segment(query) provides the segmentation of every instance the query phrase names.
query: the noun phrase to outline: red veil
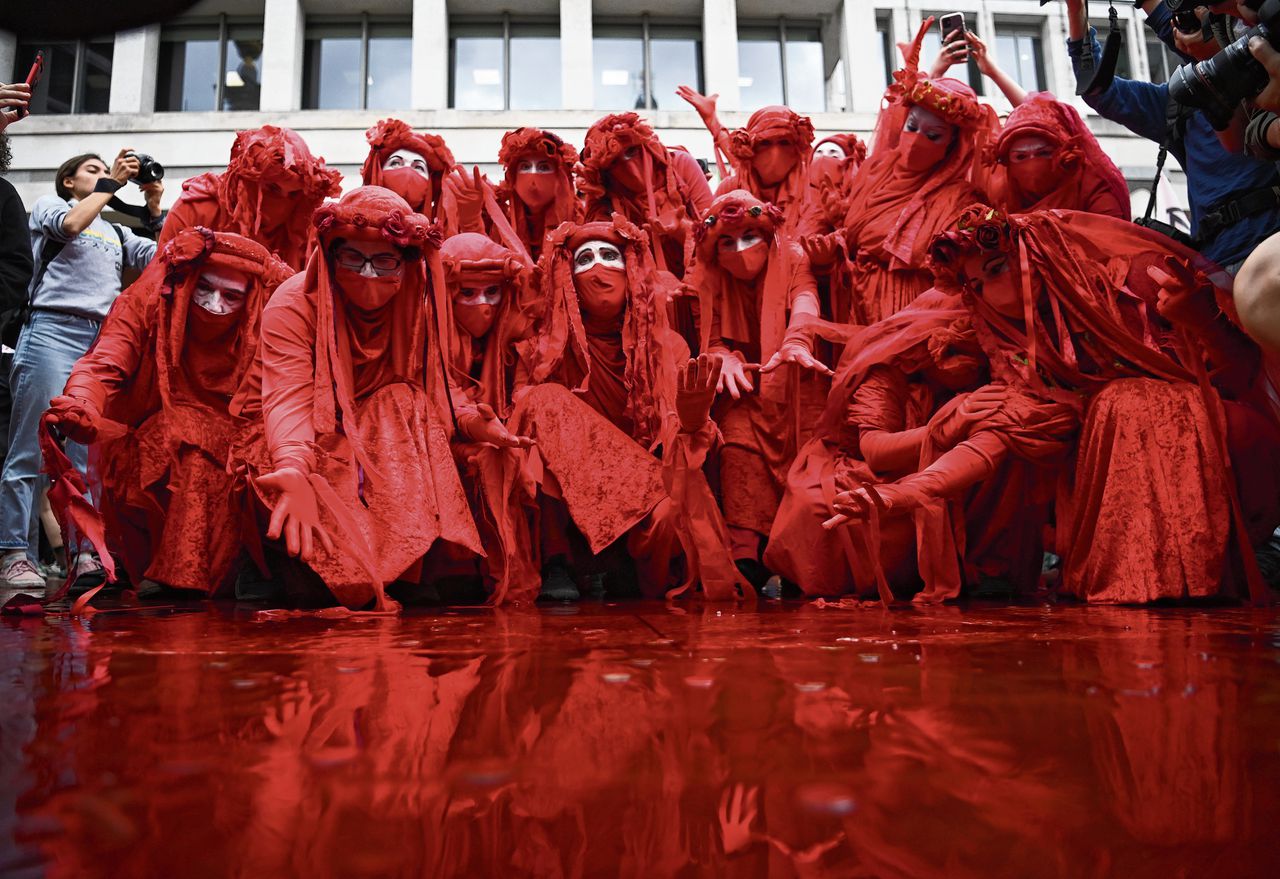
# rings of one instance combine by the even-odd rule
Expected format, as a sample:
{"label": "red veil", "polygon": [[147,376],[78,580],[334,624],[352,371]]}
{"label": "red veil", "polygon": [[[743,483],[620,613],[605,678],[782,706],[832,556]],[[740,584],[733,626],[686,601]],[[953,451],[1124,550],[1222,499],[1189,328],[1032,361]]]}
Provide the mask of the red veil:
{"label": "red veil", "polygon": [[[797,227],[806,202],[809,181],[808,166],[814,135],[813,125],[809,117],[799,115],[786,106],[765,106],[753,113],[745,127],[733,131],[729,138],[729,158],[734,171],[734,189],[745,190],[762,200],[771,202],[783,212],[785,229],[790,233]],[[754,170],[753,161],[757,144],[760,140],[785,137],[791,140],[796,160],[792,169],[782,182],[772,187],[766,187]],[[775,195],[771,198],[764,195],[768,189],[776,189]]]}
{"label": "red veil", "polygon": [[[499,164],[504,168],[504,179],[498,190],[498,203],[505,203],[510,224],[521,237],[530,253],[537,254],[547,233],[566,222],[581,221],[582,207],[575,190],[573,172],[579,158],[576,150],[552,132],[530,127],[523,127],[503,134],[498,157]],[[556,164],[556,195],[544,218],[544,228],[532,231],[537,240],[531,239],[526,209],[515,190],[515,178],[520,160],[526,158],[549,159]]]}
{"label": "red veil", "polygon": [[406,123],[397,119],[381,120],[366,132],[366,138],[370,146],[370,150],[361,168],[362,181],[365,185],[384,186],[382,166],[390,155],[399,149],[406,149],[422,155],[428,164],[430,180],[430,192],[427,204],[419,206],[411,205],[411,209],[427,215],[433,219],[439,219],[444,176],[454,165],[454,158],[442,137],[434,134],[416,132]]}

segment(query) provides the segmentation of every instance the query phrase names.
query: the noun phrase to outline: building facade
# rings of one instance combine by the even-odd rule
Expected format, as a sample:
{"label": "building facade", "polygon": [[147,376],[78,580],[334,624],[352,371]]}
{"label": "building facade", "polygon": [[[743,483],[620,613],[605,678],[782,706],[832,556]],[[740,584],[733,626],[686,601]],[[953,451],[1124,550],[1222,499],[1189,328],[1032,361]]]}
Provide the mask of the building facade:
{"label": "building facade", "polygon": [[[910,40],[923,17],[959,10],[1022,87],[1075,101],[1062,4],[1023,0],[954,0],[938,5],[912,0],[289,0],[202,0],[179,20],[76,42],[28,41],[0,31],[0,78],[23,79],[37,49],[46,52],[46,74],[36,90],[32,116],[11,128],[14,157],[10,178],[28,204],[52,190],[52,173],[65,157],[92,150],[109,159],[125,146],[150,154],[166,165],[166,205],[178,197],[180,180],[225,165],[234,131],[269,123],[293,127],[354,186],[367,149],[362,132],[389,115],[444,136],[459,162],[493,171],[501,134],[523,124],[547,128],[580,145],[586,128],[603,113],[635,109],[647,117],[668,144],[684,145],[701,158],[711,158],[711,143],[697,116],[673,92],[682,83],[717,95],[725,124],[738,125],[758,106],[782,102],[811,116],[818,132],[854,131],[868,137],[898,53],[894,46]],[[1128,3],[1117,6],[1125,38],[1119,74],[1163,82],[1178,61],[1144,27]],[[1156,147],[1077,105],[1129,180],[1138,202],[1154,171]],[[1002,95],[970,65],[950,74],[968,79],[1002,114],[1010,108]],[[1162,215],[1183,203],[1179,173],[1162,193]],[[926,38],[925,65],[937,53],[937,29]]]}

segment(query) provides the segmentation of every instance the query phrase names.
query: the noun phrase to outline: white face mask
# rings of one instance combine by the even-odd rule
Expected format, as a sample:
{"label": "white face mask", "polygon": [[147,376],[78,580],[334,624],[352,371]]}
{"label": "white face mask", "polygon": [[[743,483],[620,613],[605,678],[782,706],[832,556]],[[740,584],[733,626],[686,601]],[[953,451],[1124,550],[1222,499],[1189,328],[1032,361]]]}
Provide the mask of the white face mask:
{"label": "white face mask", "polygon": [[554,173],[554,168],[552,162],[547,159],[522,159],[517,166],[517,172],[523,174],[550,174]]}
{"label": "white face mask", "polygon": [[248,279],[244,274],[230,269],[224,270],[208,269],[201,273],[192,297],[195,304],[211,314],[220,315],[230,314],[242,309],[247,295]]}
{"label": "white face mask", "polygon": [[814,157],[826,157],[838,159],[843,159],[847,157],[844,152],[837,144],[828,141],[820,144],[814,149]]}
{"label": "white face mask", "polygon": [[621,251],[617,246],[607,241],[593,240],[583,244],[575,250],[573,258],[573,274],[579,274],[588,270],[596,265],[600,265],[616,270],[621,271],[625,269],[625,260]]}
{"label": "white face mask", "polygon": [[401,148],[391,154],[384,163],[383,170],[405,167],[411,168],[425,178],[430,179],[430,171],[428,163],[422,155],[407,149]]}

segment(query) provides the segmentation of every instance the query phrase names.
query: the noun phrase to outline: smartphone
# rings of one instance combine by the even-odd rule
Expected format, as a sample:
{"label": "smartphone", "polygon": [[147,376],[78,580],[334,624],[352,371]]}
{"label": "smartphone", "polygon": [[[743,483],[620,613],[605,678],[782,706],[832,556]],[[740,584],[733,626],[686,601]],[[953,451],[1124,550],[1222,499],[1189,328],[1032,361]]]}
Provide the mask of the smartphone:
{"label": "smartphone", "polygon": [[962,36],[966,32],[964,16],[962,12],[954,12],[943,15],[939,21],[940,33],[942,43],[945,44],[949,35],[958,30]]}
{"label": "smartphone", "polygon": [[[43,50],[38,50],[25,82],[30,87],[33,101],[34,99],[35,88],[38,83],[43,72],[44,64],[44,55]],[[18,118],[21,119],[29,115],[29,110],[24,108],[17,111]]]}

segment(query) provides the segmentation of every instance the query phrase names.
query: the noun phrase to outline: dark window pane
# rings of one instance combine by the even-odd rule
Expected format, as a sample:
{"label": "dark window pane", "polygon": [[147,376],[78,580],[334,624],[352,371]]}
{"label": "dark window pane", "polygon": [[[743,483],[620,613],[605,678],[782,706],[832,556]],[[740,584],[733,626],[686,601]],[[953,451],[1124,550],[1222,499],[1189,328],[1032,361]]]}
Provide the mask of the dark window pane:
{"label": "dark window pane", "polygon": [[739,80],[742,109],[752,111],[763,106],[781,104],[783,100],[781,47],[777,33],[744,32],[740,30],[739,41]]}
{"label": "dark window pane", "polygon": [[593,58],[595,77],[595,108],[609,110],[640,109],[644,107],[644,78],[643,43],[642,37],[596,37],[593,41]]}
{"label": "dark window pane", "polygon": [[304,88],[304,109],[343,109],[358,108],[360,104],[360,37],[329,37],[306,40],[304,62],[306,74]]}
{"label": "dark window pane", "polygon": [[816,33],[810,38],[797,39],[792,32],[788,30],[786,50],[787,104],[799,112],[821,112],[826,110],[825,91],[824,62],[822,45]]}
{"label": "dark window pane", "polygon": [[215,38],[183,41],[163,41],[160,46],[159,65],[159,80],[156,98],[156,110],[161,111],[202,111],[214,109],[216,97],[218,54],[218,43]]}
{"label": "dark window pane", "polygon": [[702,91],[700,43],[697,39],[667,38],[656,38],[651,33],[650,50],[652,68],[651,79],[651,107],[655,109],[684,109],[688,106],[675,95],[675,88],[680,85],[690,85],[698,91]]}
{"label": "dark window pane", "polygon": [[1163,83],[1167,81],[1175,69],[1183,63],[1182,59],[1154,35],[1147,31],[1146,43],[1148,60],[1148,70],[1149,80],[1154,83]]}
{"label": "dark window pane", "polygon": [[90,113],[107,113],[109,109],[109,101],[114,39],[88,42],[85,46],[83,58],[80,104],[77,112]]}
{"label": "dark window pane", "polygon": [[466,36],[453,39],[453,93],[451,106],[462,109],[503,110],[504,98],[503,73],[503,41],[501,36]]}
{"label": "dark window pane", "polygon": [[891,37],[891,23],[885,19],[877,19],[877,46],[881,68],[884,73],[884,84],[886,88],[892,81],[893,64],[896,60],[895,50]]}
{"label": "dark window pane", "polygon": [[510,43],[511,82],[510,105],[511,109],[553,109],[561,106],[561,66],[559,37],[528,36],[524,37],[512,36]]}
{"label": "dark window pane", "polygon": [[411,39],[407,37],[373,37],[369,41],[368,61],[367,108],[374,109],[408,108],[410,104]]}
{"label": "dark window pane", "polygon": [[23,43],[17,47],[17,65],[14,78],[24,80],[39,49],[45,53],[43,74],[35,89],[30,105],[30,111],[34,114],[65,114],[73,112],[73,101],[75,82],[76,47],[74,43]]}
{"label": "dark window pane", "polygon": [[255,111],[259,109],[261,88],[260,77],[263,43],[261,27],[231,28],[227,43],[222,110],[248,110]]}

